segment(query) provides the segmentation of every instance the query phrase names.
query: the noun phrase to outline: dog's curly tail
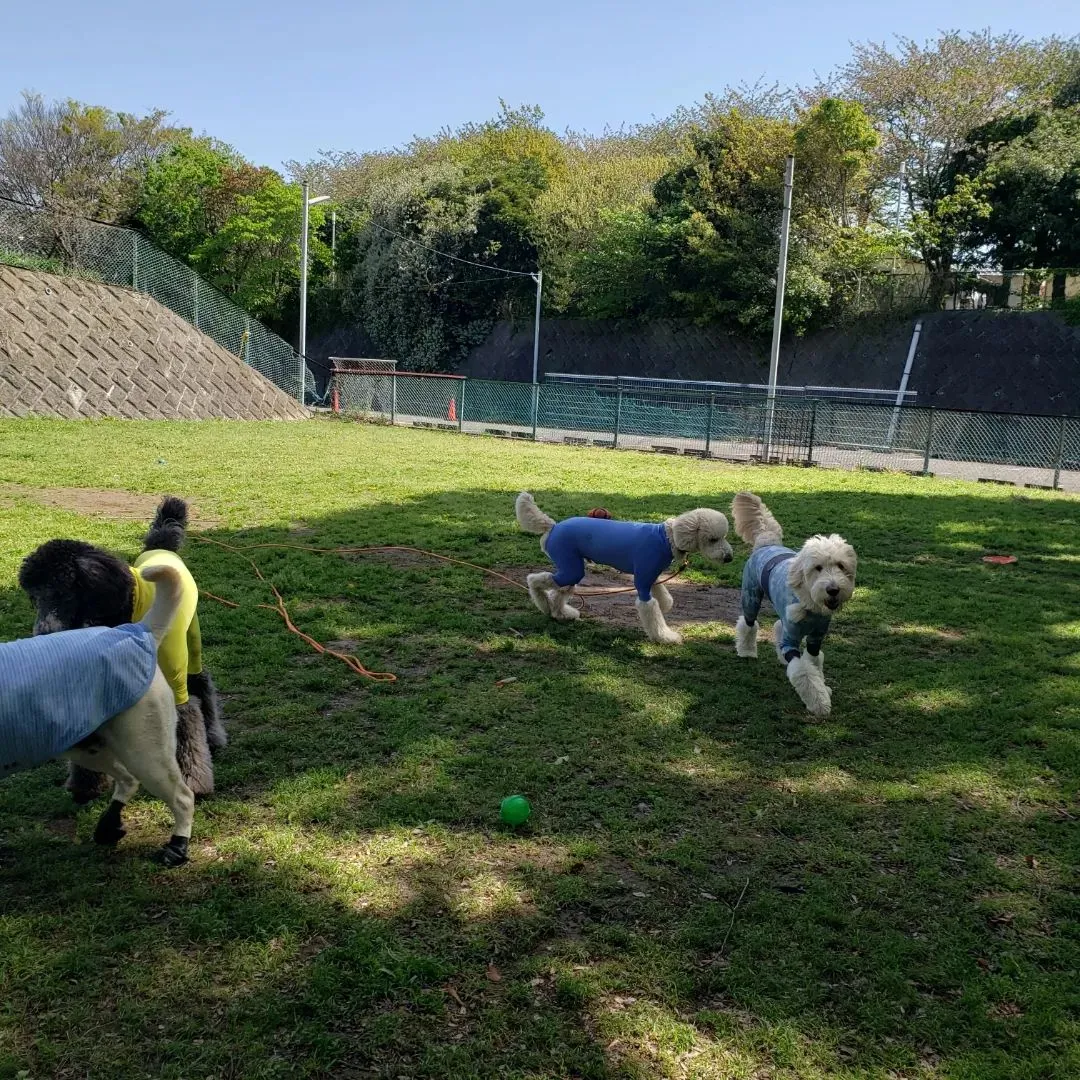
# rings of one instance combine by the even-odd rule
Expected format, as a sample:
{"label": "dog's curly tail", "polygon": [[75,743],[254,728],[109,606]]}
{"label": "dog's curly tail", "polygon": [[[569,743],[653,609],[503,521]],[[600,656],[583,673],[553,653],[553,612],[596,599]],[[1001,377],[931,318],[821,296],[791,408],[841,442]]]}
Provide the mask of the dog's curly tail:
{"label": "dog's curly tail", "polygon": [[153,565],[138,571],[145,580],[152,582],[155,586],[154,598],[150,608],[142,622],[150,631],[159,645],[174,620],[181,602],[183,591],[181,576],[174,567],[166,565]]}
{"label": "dog's curly tail", "polygon": [[752,493],[744,491],[737,493],[732,502],[732,511],[736,531],[740,538],[753,547],[782,544],[783,534],[782,528],[760,498]]}
{"label": "dog's curly tail", "polygon": [[169,496],[163,499],[144,539],[144,550],[166,550],[177,553],[184,544],[188,519],[188,510],[186,502],[181,498]]}
{"label": "dog's curly tail", "polygon": [[518,495],[515,505],[515,514],[518,525],[525,532],[538,535],[543,535],[550,531],[556,524],[555,520],[539,509],[532,495],[527,492],[523,492]]}

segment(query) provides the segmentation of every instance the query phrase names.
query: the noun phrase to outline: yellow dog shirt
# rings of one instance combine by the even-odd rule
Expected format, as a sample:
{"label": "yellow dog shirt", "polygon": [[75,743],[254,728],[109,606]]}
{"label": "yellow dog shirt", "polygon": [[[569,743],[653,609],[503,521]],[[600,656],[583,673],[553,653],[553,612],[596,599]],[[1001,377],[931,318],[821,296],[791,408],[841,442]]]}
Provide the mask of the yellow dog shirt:
{"label": "yellow dog shirt", "polygon": [[188,702],[187,675],[202,672],[201,639],[197,612],[198,590],[196,583],[182,560],[174,552],[158,549],[143,552],[135,561],[133,570],[134,590],[132,622],[139,622],[151,608],[155,593],[155,585],[134,571],[150,566],[169,565],[179,573],[181,580],[181,600],[175,618],[157,650],[157,662],[173,691],[177,706]]}

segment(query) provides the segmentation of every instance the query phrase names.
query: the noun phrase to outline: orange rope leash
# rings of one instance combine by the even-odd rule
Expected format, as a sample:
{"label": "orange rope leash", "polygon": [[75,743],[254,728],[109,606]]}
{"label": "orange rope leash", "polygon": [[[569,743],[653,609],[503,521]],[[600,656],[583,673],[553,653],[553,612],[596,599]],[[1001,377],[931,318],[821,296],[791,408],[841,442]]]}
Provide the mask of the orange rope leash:
{"label": "orange rope leash", "polygon": [[240,607],[238,603],[224,599],[206,590],[200,590],[201,594],[206,597],[231,608],[236,609]]}
{"label": "orange rope leash", "polygon": [[[245,550],[268,549],[305,551],[314,553],[345,555],[401,552],[426,556],[447,563],[466,567],[496,578],[527,593],[528,587],[502,573],[470,562],[423,549],[398,545],[323,548],[310,545],[275,543],[260,543],[247,545],[243,548],[205,537],[191,536],[194,541],[219,547],[241,556],[251,565],[257,577],[272,590],[277,604],[260,604],[261,608],[274,611],[282,618],[289,631],[301,638],[317,652],[335,657],[360,676],[379,682],[395,682],[398,678],[391,672],[370,672],[354,657],[328,648],[296,627],[287,610],[284,600],[276,586],[265,577],[254,560],[245,554]],[[597,587],[575,592],[583,601],[589,596],[622,594],[636,591],[636,586],[624,587]],[[204,590],[201,594],[235,610],[240,605]],[[686,559],[676,569],[656,583],[663,584],[675,578],[685,567]]]}
{"label": "orange rope leash", "polygon": [[[324,554],[348,555],[353,554],[373,554],[399,552],[421,555],[445,562],[469,568],[499,579],[517,589],[528,592],[527,586],[500,572],[468,561],[409,546],[387,545],[360,547],[343,547],[325,548],[308,545],[277,543],[261,543],[246,545],[244,549],[228,545],[218,541],[196,536],[191,538],[201,542],[213,544],[241,554],[243,550],[266,549],[293,550]],[[577,590],[576,595],[582,596],[630,593],[637,591],[635,586],[623,587],[592,587]],[[687,564],[685,560],[675,570],[658,580],[659,584],[666,583],[680,574]]]}
{"label": "orange rope leash", "polygon": [[[299,637],[318,653],[332,656],[343,663],[358,675],[374,681],[391,683],[397,681],[397,676],[390,672],[372,672],[354,657],[328,648],[296,627],[289,614],[281,594],[275,585],[266,579],[257,564],[238,547],[204,537],[193,536],[196,541],[217,546],[241,556],[251,565],[258,579],[268,586],[273,593],[276,601],[275,605],[259,604],[260,608],[275,611],[283,620],[289,631]],[[234,608],[241,606],[205,591],[203,595]]]}

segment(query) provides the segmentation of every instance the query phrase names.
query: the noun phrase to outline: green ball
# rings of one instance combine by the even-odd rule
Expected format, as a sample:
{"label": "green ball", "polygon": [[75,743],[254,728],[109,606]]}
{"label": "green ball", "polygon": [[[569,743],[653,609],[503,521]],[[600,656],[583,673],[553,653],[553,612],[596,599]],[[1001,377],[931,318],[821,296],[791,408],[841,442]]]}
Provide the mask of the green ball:
{"label": "green ball", "polygon": [[502,800],[500,808],[500,815],[503,822],[512,826],[520,826],[528,819],[531,813],[531,807],[527,799],[521,795],[512,795]]}

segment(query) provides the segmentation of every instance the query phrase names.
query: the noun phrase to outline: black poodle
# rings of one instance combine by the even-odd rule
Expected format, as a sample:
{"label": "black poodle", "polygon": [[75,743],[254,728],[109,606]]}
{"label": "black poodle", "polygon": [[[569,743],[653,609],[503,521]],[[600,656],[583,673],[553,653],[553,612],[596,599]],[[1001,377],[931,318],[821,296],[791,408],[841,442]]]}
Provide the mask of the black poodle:
{"label": "black poodle", "polygon": [[[123,560],[88,543],[72,540],[52,540],[42,545],[23,561],[18,582],[36,607],[35,635],[95,626],[115,627],[134,621],[138,604],[136,575]],[[207,670],[186,674],[187,701],[177,704],[177,760],[186,783],[196,795],[209,795],[213,790],[212,753],[225,746],[228,740],[221,718],[217,691]],[[183,499],[168,497],[162,501],[144,541],[144,555],[138,560],[153,559],[145,553],[178,553],[184,542],[187,525],[187,505]],[[71,764],[66,786],[78,803],[86,803],[102,792],[104,776]],[[181,630],[198,650],[198,623],[193,602],[190,623]],[[196,588],[184,568],[191,590]]]}

